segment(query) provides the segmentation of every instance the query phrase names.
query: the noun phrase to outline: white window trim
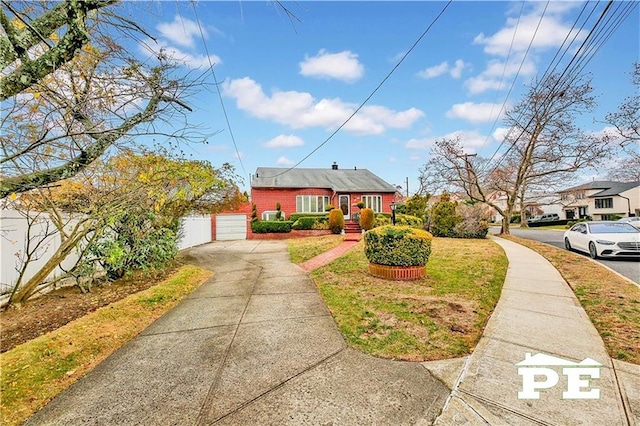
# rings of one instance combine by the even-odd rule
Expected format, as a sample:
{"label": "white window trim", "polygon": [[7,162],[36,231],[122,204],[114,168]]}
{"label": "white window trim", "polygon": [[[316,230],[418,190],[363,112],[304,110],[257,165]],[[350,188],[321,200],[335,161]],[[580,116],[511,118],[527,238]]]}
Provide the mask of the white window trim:
{"label": "white window trim", "polygon": [[[325,211],[326,205],[330,204],[330,197],[327,195],[314,195],[311,194],[307,195],[296,195],[296,210],[300,210],[298,208],[299,201],[302,197],[301,206],[302,204],[302,210],[296,213],[324,213]],[[316,211],[307,210],[309,211],[304,210],[305,206],[305,201],[309,201],[311,197],[316,198]],[[318,202],[317,198],[322,198],[324,202],[322,206]],[[310,202],[308,204],[310,207]]]}
{"label": "white window trim", "polygon": [[[262,220],[275,220],[275,216],[277,214],[277,210],[274,210],[270,211],[263,211],[262,214]],[[282,217],[284,219],[286,219],[286,216],[284,211],[281,211]],[[270,215],[274,216],[274,218],[273,219],[269,219],[268,216]]]}
{"label": "white window trim", "polygon": [[[362,195],[361,200],[361,201],[365,203],[365,207],[372,208],[375,214],[376,213],[381,213],[383,212],[383,208],[382,203],[383,198],[381,194],[368,194],[366,195]],[[368,203],[365,202],[365,198],[373,202],[371,204],[377,204],[372,200],[377,197],[379,200],[379,205],[380,209],[379,211],[374,208],[369,206]],[[373,206],[376,207],[375,205]]]}

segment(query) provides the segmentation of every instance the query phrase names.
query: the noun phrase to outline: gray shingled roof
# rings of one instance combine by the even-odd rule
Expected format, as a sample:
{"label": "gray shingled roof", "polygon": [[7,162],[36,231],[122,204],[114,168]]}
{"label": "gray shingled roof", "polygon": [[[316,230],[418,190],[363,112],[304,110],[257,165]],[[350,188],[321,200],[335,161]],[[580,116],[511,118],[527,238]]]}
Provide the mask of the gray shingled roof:
{"label": "gray shingled roof", "polygon": [[294,169],[259,167],[251,182],[251,187],[256,188],[326,188],[338,192],[379,192],[383,193],[396,192],[396,188],[383,180],[368,170],[364,169],[353,170],[349,169],[338,169],[298,168]]}
{"label": "gray shingled roof", "polygon": [[610,181],[594,181],[583,184],[567,189],[558,192],[571,192],[576,190],[591,189],[607,189],[611,188],[616,185],[620,184],[622,182]]}
{"label": "gray shingled roof", "polygon": [[636,181],[634,182],[612,182],[612,186],[602,191],[597,193],[590,196],[590,198],[597,197],[610,196],[619,195],[619,194],[635,187],[640,187],[640,181]]}

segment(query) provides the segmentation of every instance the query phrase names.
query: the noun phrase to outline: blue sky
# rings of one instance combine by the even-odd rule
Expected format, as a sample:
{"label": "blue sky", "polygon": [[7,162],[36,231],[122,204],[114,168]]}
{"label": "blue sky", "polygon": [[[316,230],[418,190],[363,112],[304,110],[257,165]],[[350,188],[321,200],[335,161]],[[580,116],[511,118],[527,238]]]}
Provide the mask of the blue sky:
{"label": "blue sky", "polygon": [[[249,176],[259,167],[292,167],[324,142],[374,90],[447,4],[441,1],[389,2],[306,2],[284,2],[297,19],[292,20],[274,2],[260,1],[154,2],[137,20],[158,37],[153,47],[171,54],[188,70],[204,70],[212,62],[235,142],[235,148],[216,90],[202,90],[190,103],[194,110],[188,120],[210,133],[222,131],[209,139],[208,145],[193,145],[186,151],[213,164],[232,163],[245,181],[242,189],[249,189]],[[460,134],[468,152],[491,158],[505,132],[499,114],[520,99],[528,83],[546,70],[568,33],[576,40],[557,69],[562,70],[595,22],[606,3],[587,3],[586,14],[597,8],[582,30],[570,30],[586,3],[565,1],[539,2],[454,2],[359,112],[324,145],[298,166],[307,168],[328,167],[335,161],[342,168],[367,168],[393,185],[403,185],[408,177],[410,192],[415,191],[420,167],[429,159],[429,148],[437,138]],[[592,116],[580,117],[584,129],[600,133],[606,127],[600,121],[634,91],[629,74],[639,54],[639,14],[637,6],[587,64],[584,71],[591,73],[598,105]],[[585,171],[584,176],[597,176],[598,171]],[[207,75],[207,82],[213,83],[213,75]]]}

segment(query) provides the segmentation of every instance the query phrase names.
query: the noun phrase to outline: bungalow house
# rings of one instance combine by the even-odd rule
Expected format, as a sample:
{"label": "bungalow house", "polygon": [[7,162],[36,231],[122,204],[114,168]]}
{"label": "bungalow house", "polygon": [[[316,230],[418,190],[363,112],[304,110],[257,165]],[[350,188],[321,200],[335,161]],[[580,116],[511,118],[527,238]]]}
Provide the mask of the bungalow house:
{"label": "bungalow house", "polygon": [[594,220],[609,220],[617,217],[640,216],[640,181],[630,182],[602,181],[594,181],[582,185],[559,191],[566,219],[584,218],[589,216]]}
{"label": "bungalow house", "polygon": [[295,169],[259,167],[251,180],[251,202],[257,206],[258,218],[265,220],[273,219],[276,213],[276,204],[280,203],[282,215],[287,218],[293,213],[324,213],[328,204],[342,210],[346,220],[350,220],[359,209],[355,205],[360,202],[375,212],[391,213],[391,203],[396,201],[397,188],[366,169],[340,169],[335,162],[331,168],[293,168]]}

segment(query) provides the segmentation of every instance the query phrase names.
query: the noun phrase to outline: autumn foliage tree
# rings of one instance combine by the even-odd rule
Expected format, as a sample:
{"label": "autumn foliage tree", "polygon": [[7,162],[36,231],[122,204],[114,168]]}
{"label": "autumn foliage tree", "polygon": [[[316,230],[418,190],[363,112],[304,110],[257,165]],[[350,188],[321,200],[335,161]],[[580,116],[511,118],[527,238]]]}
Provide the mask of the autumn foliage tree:
{"label": "autumn foliage tree", "polygon": [[57,186],[37,189],[23,194],[16,200],[16,207],[28,214],[47,214],[60,234],[62,243],[45,264],[32,278],[17,281],[11,296],[11,303],[19,303],[27,299],[67,257],[71,252],[76,251],[79,259],[75,264],[67,266],[65,276],[82,277],[93,274],[95,263],[100,263],[111,279],[116,279],[133,270],[159,267],[172,260],[177,252],[176,245],[181,217],[191,213],[211,213],[235,207],[246,200],[238,189],[234,168],[227,164],[216,169],[207,162],[176,158],[152,152],[142,153],[126,150],[108,161],[94,163],[72,179],[63,181]]}

